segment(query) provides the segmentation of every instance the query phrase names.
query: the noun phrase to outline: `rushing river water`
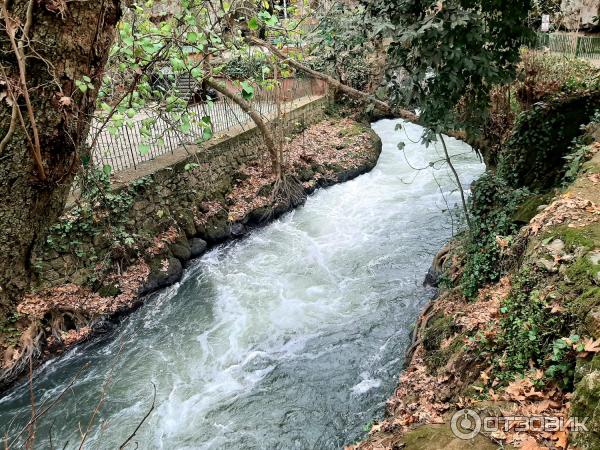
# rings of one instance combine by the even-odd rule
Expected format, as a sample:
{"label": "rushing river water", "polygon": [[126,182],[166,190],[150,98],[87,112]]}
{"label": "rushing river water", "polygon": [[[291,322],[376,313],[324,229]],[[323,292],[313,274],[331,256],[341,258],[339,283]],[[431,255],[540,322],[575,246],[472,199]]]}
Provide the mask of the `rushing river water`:
{"label": "rushing river water", "polygon": [[[41,418],[36,437],[39,448],[48,448],[50,431],[55,448],[76,448],[104,389],[106,394],[84,448],[116,449],[134,430],[151,405],[154,382],[156,389],[156,407],[135,437],[140,449],[334,449],[360,438],[367,423],[383,414],[385,400],[394,389],[415,318],[432,293],[421,285],[434,254],[452,234],[452,221],[446,205],[454,206],[459,199],[447,168],[432,170],[427,164],[441,159],[441,150],[416,144],[421,128],[409,124],[405,131],[395,131],[396,121],[384,120],[372,125],[385,144],[378,165],[373,171],[354,180],[316,193],[300,208],[239,241],[217,247],[189,266],[181,283],[150,296],[146,304],[101,338],[76,348],[41,368],[35,375],[34,389],[38,402],[50,402],[63,391],[81,367],[88,363],[59,403]],[[0,431],[10,433],[20,428],[31,416],[27,385],[20,386],[0,401]],[[467,145],[447,139],[465,187],[484,169]],[[396,146],[401,140],[406,142],[405,155]]]}

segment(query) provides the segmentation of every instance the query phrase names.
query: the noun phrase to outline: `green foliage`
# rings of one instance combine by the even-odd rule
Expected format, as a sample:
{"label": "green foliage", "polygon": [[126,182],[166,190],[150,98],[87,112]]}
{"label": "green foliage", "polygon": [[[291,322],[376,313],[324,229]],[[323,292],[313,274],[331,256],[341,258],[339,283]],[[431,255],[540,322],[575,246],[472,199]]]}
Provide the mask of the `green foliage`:
{"label": "green foliage", "polygon": [[75,84],[78,89],[83,93],[85,93],[89,90],[91,90],[95,89],[94,85],[92,84],[92,80],[87,76],[83,76],[82,80],[75,80]]}
{"label": "green foliage", "polygon": [[436,134],[448,128],[465,128],[470,124],[462,122],[455,109],[463,97],[467,97],[471,117],[483,113],[488,109],[490,88],[495,85],[509,83],[516,75],[520,44],[524,38],[531,34],[527,26],[527,18],[531,5],[531,1],[503,2],[495,0],[454,0],[441,3],[437,1],[403,0],[393,2],[378,0],[369,5],[372,16],[388,17],[392,27],[390,34],[393,39],[389,54],[393,64],[404,69],[401,77],[396,70],[389,77],[390,85],[397,87],[392,92],[394,103],[403,105],[416,103],[420,108],[422,122]]}
{"label": "green foliage", "polygon": [[[148,182],[143,178],[135,181],[131,186],[116,192],[111,189],[110,182],[110,171],[91,169],[84,171],[79,177],[82,195],[80,199],[59,222],[50,228],[46,243],[47,247],[60,253],[69,253],[78,258],[85,259],[87,264],[95,262],[99,264],[101,255],[93,239],[102,239],[110,244],[108,257],[117,261],[132,256],[137,250],[137,243],[139,236],[128,228],[129,211],[134,202],[135,190]],[[95,273],[88,282],[95,282],[99,274]]]}
{"label": "green foliage", "polygon": [[[575,139],[585,132],[581,125],[586,125],[593,119],[600,97],[600,91],[596,91],[563,98],[547,103],[537,103],[530,110],[522,112],[518,117],[512,134],[506,143],[505,149],[500,156],[497,174],[514,187],[526,187],[536,191],[544,191],[556,185],[565,173],[564,159],[569,153]],[[574,171],[578,170],[582,158],[572,160],[574,165],[570,167],[572,176]]]}
{"label": "green foliage", "polygon": [[452,317],[445,316],[440,313],[429,320],[423,338],[423,344],[426,351],[425,362],[430,369],[435,370],[443,366],[454,353],[463,346],[462,336],[455,337],[450,344],[445,348],[441,348],[443,342],[456,334],[459,328],[455,323]]}
{"label": "green foliage", "polygon": [[[509,381],[533,367],[546,370],[546,375],[556,380],[565,388],[571,387],[575,361],[575,354],[571,345],[579,341],[579,336],[569,336],[573,325],[573,317],[567,313],[553,312],[548,298],[544,298],[536,288],[536,282],[529,270],[525,267],[514,280],[512,290],[501,306],[500,332],[493,343],[489,343],[490,347],[490,354],[494,355],[495,374],[500,380]],[[562,337],[570,339],[565,341]]]}
{"label": "green foliage", "polygon": [[272,70],[267,63],[265,56],[261,54],[255,54],[249,57],[247,56],[237,56],[239,57],[229,59],[222,68],[222,74],[233,80],[244,80],[248,79],[261,80],[272,71]]}
{"label": "green foliage", "polygon": [[500,178],[492,174],[485,174],[473,185],[470,203],[470,211],[472,215],[472,229],[466,243],[467,263],[461,280],[464,292],[467,297],[472,298],[477,294],[478,289],[486,283],[498,280],[502,274],[499,266],[500,256],[500,248],[496,240],[497,236],[501,237],[513,235],[519,228],[513,221],[513,215],[521,203],[527,198],[528,194],[526,190],[513,190]]}
{"label": "green foliage", "polygon": [[[566,160],[566,169],[563,180],[563,184],[569,184],[573,182],[581,170],[584,163],[590,158],[590,149],[589,145],[595,140],[590,134],[584,134],[575,138],[572,151],[563,158]],[[591,123],[583,130],[600,126],[600,112],[598,109],[591,119]]]}
{"label": "green foliage", "polygon": [[596,223],[582,228],[571,228],[566,225],[559,226],[545,233],[543,242],[549,242],[554,239],[559,238],[565,243],[565,247],[568,252],[575,252],[580,246],[587,250],[590,250],[594,248],[600,240],[600,223]]}
{"label": "green foliage", "polygon": [[321,16],[319,26],[315,33],[307,38],[312,52],[307,64],[313,69],[328,74],[341,80],[345,84],[359,90],[363,90],[369,87],[376,70],[366,59],[378,51],[378,44],[381,38],[381,32],[387,24],[380,19],[374,18],[365,14],[365,9],[361,6],[348,7],[337,3],[332,9]]}

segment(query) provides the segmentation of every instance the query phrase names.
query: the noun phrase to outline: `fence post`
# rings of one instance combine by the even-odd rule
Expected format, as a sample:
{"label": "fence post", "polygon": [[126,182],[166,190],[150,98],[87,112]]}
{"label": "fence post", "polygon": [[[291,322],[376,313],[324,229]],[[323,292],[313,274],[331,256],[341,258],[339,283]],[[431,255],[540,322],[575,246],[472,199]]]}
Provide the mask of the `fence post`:
{"label": "fence post", "polygon": [[580,36],[578,35],[576,38],[575,56],[575,57],[579,57],[580,54],[581,40]]}

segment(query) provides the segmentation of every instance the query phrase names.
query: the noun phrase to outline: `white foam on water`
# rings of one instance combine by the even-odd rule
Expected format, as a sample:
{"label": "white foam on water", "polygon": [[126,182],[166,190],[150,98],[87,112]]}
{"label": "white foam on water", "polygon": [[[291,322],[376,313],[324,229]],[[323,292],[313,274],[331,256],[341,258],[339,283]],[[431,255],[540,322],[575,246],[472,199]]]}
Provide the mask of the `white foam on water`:
{"label": "white foam on water", "polygon": [[[48,365],[40,377],[39,393],[47,389],[47,399],[61,391],[80,358],[89,358],[93,369],[73,388],[74,395],[67,397],[47,419],[61,418],[52,430],[55,442],[78,439],[77,423],[92,409],[109,367],[115,365],[114,378],[101,420],[111,425],[96,429],[89,440],[89,448],[116,448],[148,410],[153,382],[157,388],[156,409],[135,437],[141,448],[307,448],[302,438],[317,448],[327,448],[343,433],[361,428],[362,411],[347,412],[352,408],[377,408],[385,399],[381,388],[392,389],[404,347],[394,344],[407,340],[411,324],[427,294],[419,286],[431,256],[450,233],[445,198],[452,207],[459,199],[447,170],[433,172],[428,163],[443,159],[442,151],[406,141],[405,156],[396,147],[403,134],[394,130],[397,121],[383,120],[373,125],[383,141],[383,151],[376,169],[356,179],[318,192],[307,200],[306,205],[239,241],[215,248],[191,265],[180,283],[162,291],[130,317],[111,339],[81,355],[75,349],[64,358]],[[0,400],[0,423],[17,413],[28,415],[25,387]],[[456,164],[462,174],[465,188],[483,169],[473,154],[456,157]],[[465,153],[466,145],[448,138],[451,154]],[[421,132],[418,126],[405,126],[413,139]],[[321,415],[341,421],[331,426]],[[426,168],[415,172],[406,162],[407,157],[413,166]],[[40,425],[39,440],[44,442],[44,428]],[[332,430],[326,441],[321,437]]]}

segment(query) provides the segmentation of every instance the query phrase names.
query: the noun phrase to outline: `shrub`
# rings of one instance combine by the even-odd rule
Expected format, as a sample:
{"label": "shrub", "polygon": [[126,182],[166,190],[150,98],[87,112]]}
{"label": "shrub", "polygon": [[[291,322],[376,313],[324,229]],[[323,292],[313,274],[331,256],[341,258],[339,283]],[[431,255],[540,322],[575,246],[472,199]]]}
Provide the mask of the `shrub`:
{"label": "shrub", "polygon": [[514,234],[518,229],[518,225],[513,222],[514,213],[529,194],[526,190],[514,190],[509,187],[504,180],[492,174],[486,174],[474,183],[470,203],[470,209],[472,216],[472,229],[466,243],[467,261],[462,278],[463,291],[467,297],[472,298],[476,295],[479,288],[485,283],[497,281],[501,277],[500,260],[500,248],[497,242],[497,236],[508,236]]}

